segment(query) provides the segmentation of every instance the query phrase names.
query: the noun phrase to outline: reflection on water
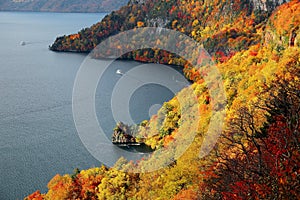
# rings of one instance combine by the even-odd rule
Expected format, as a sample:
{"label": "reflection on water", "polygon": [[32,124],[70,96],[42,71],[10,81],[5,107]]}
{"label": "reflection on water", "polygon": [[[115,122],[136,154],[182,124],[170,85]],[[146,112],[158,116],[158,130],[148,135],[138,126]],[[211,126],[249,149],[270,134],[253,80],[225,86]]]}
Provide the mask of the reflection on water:
{"label": "reflection on water", "polygon": [[126,151],[138,153],[149,153],[153,152],[153,149],[150,149],[152,148],[144,144],[139,144],[141,145],[122,145],[124,146],[116,145],[120,148]]}

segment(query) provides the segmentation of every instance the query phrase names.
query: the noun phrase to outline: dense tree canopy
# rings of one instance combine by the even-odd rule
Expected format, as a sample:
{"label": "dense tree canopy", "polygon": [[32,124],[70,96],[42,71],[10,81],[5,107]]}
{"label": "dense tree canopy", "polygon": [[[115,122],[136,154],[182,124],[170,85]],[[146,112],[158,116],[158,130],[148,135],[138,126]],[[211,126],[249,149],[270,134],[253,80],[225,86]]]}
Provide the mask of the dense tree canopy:
{"label": "dense tree canopy", "polygon": [[[200,42],[212,53],[222,77],[227,97],[226,108],[227,115],[222,134],[213,150],[207,157],[199,158],[199,151],[212,116],[213,101],[203,78],[204,74],[180,58],[163,51],[151,49],[131,53],[125,56],[138,60],[152,62],[156,59],[163,63],[178,64],[184,67],[187,78],[193,81],[193,94],[184,89],[168,102],[148,121],[143,122],[138,128],[138,135],[145,139],[145,143],[155,149],[168,148],[186,132],[192,131],[197,133],[193,143],[178,160],[175,160],[165,168],[149,173],[132,174],[121,171],[140,166],[147,166],[148,162],[155,160],[155,156],[135,163],[121,159],[116,164],[115,168],[109,169],[104,167],[78,171],[71,175],[57,175],[48,184],[49,191],[44,195],[38,191],[28,196],[26,199],[223,199],[297,199],[300,195],[300,55],[299,36],[300,2],[296,0],[284,4],[273,11],[255,10],[250,1],[242,0],[209,0],[205,1],[187,0],[168,0],[164,1],[147,1],[143,3],[133,4],[109,15],[101,22],[89,29],[85,29],[72,39],[83,41],[88,38],[87,45],[76,46],[69,35],[58,39],[52,48],[59,50],[66,50],[73,45],[75,51],[80,47],[84,51],[88,50],[106,37],[117,32],[139,26],[148,26],[151,20],[147,21],[144,15],[159,16],[167,20],[166,27],[180,31]],[[198,109],[202,117],[194,123],[195,118],[189,116],[183,121],[180,106],[190,111]],[[166,161],[167,157],[156,161],[156,165]],[[169,154],[176,154],[178,149],[174,148]],[[191,102],[195,94],[197,105]],[[184,97],[182,101],[178,102],[178,97]],[[158,56],[154,58],[148,56],[154,54]]]}

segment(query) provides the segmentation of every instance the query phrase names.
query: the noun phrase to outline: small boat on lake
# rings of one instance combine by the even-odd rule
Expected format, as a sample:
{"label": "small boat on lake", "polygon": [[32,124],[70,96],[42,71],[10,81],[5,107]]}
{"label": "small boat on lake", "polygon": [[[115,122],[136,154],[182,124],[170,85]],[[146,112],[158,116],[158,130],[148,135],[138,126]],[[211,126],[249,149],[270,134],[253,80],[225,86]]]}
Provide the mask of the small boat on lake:
{"label": "small boat on lake", "polygon": [[123,73],[119,68],[116,72],[116,74],[121,75],[123,75]]}

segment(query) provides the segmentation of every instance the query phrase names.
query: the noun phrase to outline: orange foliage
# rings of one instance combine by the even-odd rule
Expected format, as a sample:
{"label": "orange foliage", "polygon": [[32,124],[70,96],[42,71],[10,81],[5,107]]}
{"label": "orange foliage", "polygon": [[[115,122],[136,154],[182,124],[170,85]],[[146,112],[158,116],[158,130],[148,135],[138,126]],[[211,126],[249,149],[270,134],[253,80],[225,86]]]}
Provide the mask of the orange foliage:
{"label": "orange foliage", "polygon": [[187,189],[189,190],[183,190],[174,197],[173,200],[195,200],[199,199],[196,191],[192,189]]}
{"label": "orange foliage", "polygon": [[144,22],[140,21],[137,22],[137,27],[139,27],[139,28],[144,26]]}
{"label": "orange foliage", "polygon": [[168,146],[170,142],[174,141],[174,139],[178,130],[174,130],[171,135],[168,135],[164,137],[164,142],[163,143],[164,147],[167,147]]}
{"label": "orange foliage", "polygon": [[[79,39],[83,36],[94,39],[93,43],[83,49],[88,49],[112,34],[129,29],[144,26],[145,14],[154,16],[166,14],[170,20],[166,27],[179,31],[191,36],[209,50],[217,62],[217,66],[221,73],[227,95],[226,106],[227,114],[224,132],[214,152],[206,158],[200,160],[197,154],[203,138],[204,131],[198,127],[208,127],[210,118],[208,113],[217,105],[212,105],[214,101],[206,90],[199,86],[205,85],[203,78],[208,75],[205,66],[199,70],[169,52],[157,49],[143,49],[126,54],[123,58],[149,62],[183,65],[185,76],[195,82],[199,106],[190,105],[189,100],[190,96],[186,95],[182,107],[187,108],[195,106],[204,118],[197,123],[202,126],[196,127],[188,124],[194,119],[182,121],[179,106],[172,100],[164,105],[159,114],[153,117],[144,128],[143,136],[157,136],[149,139],[148,145],[154,148],[166,147],[175,140],[177,131],[181,123],[186,123],[189,128],[198,132],[195,141],[183,156],[171,165],[157,172],[138,175],[133,178],[113,170],[105,170],[95,173],[83,172],[73,177],[56,175],[48,184],[49,190],[45,197],[49,199],[94,199],[98,197],[122,194],[122,199],[140,197],[147,199],[226,199],[280,199],[299,196],[300,187],[299,178],[300,171],[299,166],[299,127],[291,129],[294,124],[300,124],[299,115],[299,108],[289,111],[286,106],[296,107],[299,96],[289,100],[289,94],[299,94],[300,85],[299,80],[300,75],[295,72],[285,70],[299,68],[299,48],[289,48],[275,49],[262,45],[264,34],[269,31],[271,35],[274,31],[281,36],[287,37],[300,26],[300,0],[294,0],[279,7],[269,18],[264,12],[260,13],[249,9],[249,5],[245,5],[243,0],[236,0],[229,4],[227,0],[185,1],[168,0],[164,1],[150,0],[143,4],[130,5],[110,15],[102,22],[89,29],[84,33],[71,35],[70,40]],[[197,59],[197,64],[203,63],[210,56],[203,53]],[[44,197],[38,191],[28,197],[30,199],[40,199]],[[163,126],[158,137],[156,129],[158,122],[163,119]],[[275,104],[275,109],[268,109],[270,102]],[[284,95],[279,91],[288,91],[288,95]],[[158,40],[156,44],[162,44],[164,40]],[[64,50],[70,46],[58,46]],[[273,83],[274,91],[268,91]],[[173,44],[179,48],[181,43]],[[120,44],[116,44],[117,49],[121,48]],[[169,9],[158,12],[164,8]],[[60,38],[61,42],[66,38]]]}
{"label": "orange foliage", "polygon": [[70,35],[70,37],[71,40],[79,39],[80,37],[80,35],[78,34],[74,34]]}
{"label": "orange foliage", "polygon": [[37,191],[33,193],[24,199],[27,200],[43,200],[44,199],[44,195],[41,194],[39,190],[37,190]]}
{"label": "orange foliage", "polygon": [[296,28],[297,26],[299,29],[300,21],[300,1],[298,0],[292,0],[291,2],[281,5],[278,9],[274,14],[272,14],[271,18],[270,18],[277,31],[280,35],[285,35],[290,33],[292,28]]}

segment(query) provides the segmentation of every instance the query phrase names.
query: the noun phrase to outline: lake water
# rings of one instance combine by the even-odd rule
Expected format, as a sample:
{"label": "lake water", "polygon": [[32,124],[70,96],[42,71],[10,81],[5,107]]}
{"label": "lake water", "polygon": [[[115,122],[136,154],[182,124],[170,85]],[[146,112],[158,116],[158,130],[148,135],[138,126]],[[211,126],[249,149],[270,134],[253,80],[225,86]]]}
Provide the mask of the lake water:
{"label": "lake water", "polygon": [[[74,33],[99,21],[106,14],[81,14],[8,12],[0,12],[0,138],[0,199],[21,199],[38,189],[45,192],[49,180],[56,174],[72,173],[75,168],[85,169],[102,164],[90,154],[82,143],[75,128],[72,112],[72,92],[76,74],[86,55],[67,53],[57,53],[49,51],[48,47],[58,35]],[[136,62],[117,61],[109,68],[100,82],[97,91],[95,103],[99,122],[108,138],[116,122],[115,122],[111,109],[112,90],[120,77],[114,72],[121,68],[123,73],[141,64]],[[134,123],[149,118],[149,113],[154,113],[158,105],[169,99],[174,95],[168,88],[153,84],[144,84],[130,96],[130,113]],[[24,46],[20,45],[21,40],[25,42]],[[166,78],[170,74],[165,74]]]}

